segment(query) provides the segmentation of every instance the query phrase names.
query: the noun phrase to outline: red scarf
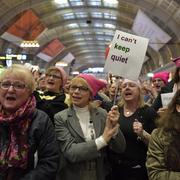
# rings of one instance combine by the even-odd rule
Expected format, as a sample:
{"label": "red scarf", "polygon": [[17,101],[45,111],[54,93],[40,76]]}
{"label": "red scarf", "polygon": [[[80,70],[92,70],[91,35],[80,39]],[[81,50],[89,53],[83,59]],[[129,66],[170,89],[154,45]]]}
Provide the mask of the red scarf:
{"label": "red scarf", "polygon": [[29,148],[28,141],[28,136],[27,132],[30,124],[31,122],[31,116],[35,109],[36,105],[36,101],[34,96],[31,96],[24,105],[23,105],[13,114],[6,116],[8,115],[3,115],[2,111],[1,109],[0,116],[0,126],[7,126],[9,129],[9,131],[7,143],[2,146],[2,143],[0,142],[2,147],[0,147],[0,171],[5,171],[10,167],[18,167],[26,170],[28,158],[28,152]]}

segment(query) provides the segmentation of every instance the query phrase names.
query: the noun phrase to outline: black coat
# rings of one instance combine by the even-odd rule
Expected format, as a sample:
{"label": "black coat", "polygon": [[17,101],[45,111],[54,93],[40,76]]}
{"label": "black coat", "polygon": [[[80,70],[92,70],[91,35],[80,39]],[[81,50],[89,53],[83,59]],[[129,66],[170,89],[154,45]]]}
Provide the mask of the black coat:
{"label": "black coat", "polygon": [[156,98],[152,106],[157,112],[158,110],[158,109],[162,107],[162,105],[161,94],[165,93],[169,93],[173,92],[174,82],[173,80],[169,82],[166,86],[162,88],[160,92]]}
{"label": "black coat", "polygon": [[[17,168],[10,168],[13,175],[12,180],[54,180],[58,168],[59,160],[59,155],[57,142],[53,125],[47,114],[41,111],[36,109],[32,117],[32,122],[29,129],[28,134],[28,142],[30,146],[28,157],[28,163],[27,168],[28,169],[24,170]],[[0,180],[5,180],[8,178],[4,177],[8,174],[7,173],[3,176],[0,175]],[[35,166],[35,155],[36,151],[38,155],[37,163]]]}
{"label": "black coat", "polygon": [[36,91],[34,93],[36,100],[37,104],[36,105],[37,108],[47,113],[52,121],[54,125],[54,115],[60,111],[64,110],[64,109],[68,108],[67,104],[63,101],[65,101],[65,97],[66,97],[64,93],[60,94],[61,93],[48,92],[50,91],[45,92],[42,95],[40,94]]}

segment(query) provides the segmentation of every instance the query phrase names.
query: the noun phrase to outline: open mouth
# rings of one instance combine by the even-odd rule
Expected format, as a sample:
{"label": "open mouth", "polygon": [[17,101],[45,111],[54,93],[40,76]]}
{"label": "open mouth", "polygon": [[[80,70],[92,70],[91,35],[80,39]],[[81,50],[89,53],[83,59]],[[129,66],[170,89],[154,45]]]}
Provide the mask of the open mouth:
{"label": "open mouth", "polygon": [[125,96],[129,96],[133,94],[131,92],[127,92],[126,91]]}
{"label": "open mouth", "polygon": [[81,99],[81,97],[73,96],[72,96],[73,100],[76,100],[74,101],[79,100]]}
{"label": "open mouth", "polygon": [[158,85],[154,86],[157,88],[155,89],[160,89],[162,87]]}
{"label": "open mouth", "polygon": [[15,101],[17,99],[14,97],[9,96],[5,98],[7,99],[5,100],[11,101]]}
{"label": "open mouth", "polygon": [[54,82],[48,82],[49,85],[54,85]]}

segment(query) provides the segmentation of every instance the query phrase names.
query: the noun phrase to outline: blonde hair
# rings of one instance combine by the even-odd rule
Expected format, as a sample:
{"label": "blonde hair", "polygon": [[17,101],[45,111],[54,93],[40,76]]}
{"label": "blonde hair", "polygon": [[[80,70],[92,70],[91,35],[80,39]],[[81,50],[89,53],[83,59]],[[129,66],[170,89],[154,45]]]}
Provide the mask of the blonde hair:
{"label": "blonde hair", "polygon": [[33,76],[30,70],[23,65],[17,64],[15,64],[10,67],[4,70],[4,73],[3,71],[0,77],[0,82],[4,80],[7,76],[8,78],[8,75],[14,75],[18,78],[24,80],[24,81],[27,86],[31,91],[32,93],[35,89],[35,81]]}
{"label": "blonde hair", "polygon": [[70,86],[73,84],[74,85],[78,83],[83,83],[81,84],[88,88],[91,93],[92,93],[92,89],[89,85],[86,80],[81,77],[78,77],[78,76],[74,78],[70,81]]}
{"label": "blonde hair", "polygon": [[[70,82],[70,88],[72,85],[76,85],[76,84],[80,83],[84,86],[88,88],[90,93],[91,93],[89,105],[91,106],[92,100],[92,90],[90,86],[88,84],[85,79],[82,78],[77,76],[78,77],[73,78]],[[70,96],[70,105],[72,105],[72,101]]]}
{"label": "blonde hair", "polygon": [[[142,90],[139,86],[137,86],[139,89],[139,96],[138,107],[136,108],[141,108],[145,106],[147,104],[145,104],[143,95]],[[123,105],[124,107],[125,101],[123,97],[122,97],[118,103],[118,106],[122,107]]]}

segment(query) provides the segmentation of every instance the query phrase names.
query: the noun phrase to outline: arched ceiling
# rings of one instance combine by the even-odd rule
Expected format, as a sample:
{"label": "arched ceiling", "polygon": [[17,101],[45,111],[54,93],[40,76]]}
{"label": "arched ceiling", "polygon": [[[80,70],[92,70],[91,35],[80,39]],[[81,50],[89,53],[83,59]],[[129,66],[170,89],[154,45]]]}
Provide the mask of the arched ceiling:
{"label": "arched ceiling", "polygon": [[[88,67],[94,67],[97,65],[103,67],[105,62],[105,49],[113,38],[116,29],[128,32],[133,33],[131,29],[138,10],[140,9],[167,33],[172,37],[171,41],[161,48],[159,52],[154,51],[152,48],[148,47],[147,56],[150,58],[143,64],[142,73],[143,74],[156,69],[170,62],[170,57],[174,57],[180,55],[180,0],[119,0],[117,4],[112,4],[112,0],[107,1],[103,0],[67,0],[67,3],[61,4],[55,3],[55,0],[0,0],[0,33],[2,34],[9,25],[15,16],[30,8],[34,10],[40,19],[48,29],[40,35],[37,39],[40,44],[40,48],[32,48],[28,51],[36,55],[44,45],[52,40],[52,39],[57,38],[64,44],[65,48],[62,53],[55,58],[49,63],[42,60],[35,56],[32,62],[34,64],[38,64],[42,67],[46,67],[60,60],[70,51],[75,56],[75,60],[72,69],[81,71]],[[0,38],[0,45],[2,53],[7,47],[13,47],[13,50],[17,52],[22,52],[22,49]]]}

